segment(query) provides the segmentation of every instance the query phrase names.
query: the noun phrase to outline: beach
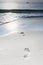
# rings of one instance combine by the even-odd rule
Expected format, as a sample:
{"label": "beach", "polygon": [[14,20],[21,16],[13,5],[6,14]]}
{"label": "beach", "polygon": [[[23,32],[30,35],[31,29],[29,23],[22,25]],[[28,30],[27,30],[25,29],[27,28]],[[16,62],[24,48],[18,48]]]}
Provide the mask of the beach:
{"label": "beach", "polygon": [[[0,18],[0,22],[1,20],[0,25],[0,65],[29,65],[27,64],[32,65],[32,64],[35,65],[43,65],[43,17],[40,17],[36,18],[38,17],[34,18],[30,17],[30,18],[25,18],[26,17],[29,15],[27,14],[19,14],[13,13],[15,14],[11,13],[3,14],[1,12]],[[21,16],[24,16],[24,19],[23,17]],[[33,14],[32,15],[33,17]]]}
{"label": "beach", "polygon": [[23,2],[24,3],[16,2],[18,3],[11,2],[13,3],[10,2],[9,4],[6,0],[6,2],[0,2],[0,65],[43,65],[43,3],[29,3]]}
{"label": "beach", "polygon": [[[38,65],[43,64],[43,32],[41,31],[35,31],[37,32],[33,31],[25,31],[24,34],[19,33],[21,32],[11,34],[11,35],[3,37],[0,38],[0,65],[5,65],[3,64],[8,65],[15,65],[13,64],[18,65],[18,64],[21,65],[29,65],[27,64],[32,65],[32,64],[35,65],[33,64]],[[30,49],[29,56],[25,57],[24,58],[25,53],[24,49],[26,48],[29,48]],[[27,52],[26,53],[27,55]]]}

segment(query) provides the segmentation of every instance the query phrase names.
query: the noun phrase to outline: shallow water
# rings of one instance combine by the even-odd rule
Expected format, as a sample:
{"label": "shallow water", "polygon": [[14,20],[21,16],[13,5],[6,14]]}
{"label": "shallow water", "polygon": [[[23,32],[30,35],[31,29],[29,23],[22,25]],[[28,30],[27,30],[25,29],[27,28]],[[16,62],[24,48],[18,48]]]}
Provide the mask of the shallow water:
{"label": "shallow water", "polygon": [[[11,33],[14,33],[14,32],[20,32],[20,31],[43,31],[43,17],[41,17],[39,14],[35,15],[30,13],[30,16],[29,13],[28,14],[22,14],[22,13],[19,14],[19,13],[17,14],[17,13],[4,13],[4,14],[3,13],[0,13],[0,36],[7,35]],[[38,15],[38,17],[37,16]],[[27,17],[28,16],[28,17]],[[32,16],[32,17],[31,16]],[[34,16],[34,17],[33,16]],[[40,17],[39,16],[40,16]],[[32,18],[33,17],[33,18]]]}

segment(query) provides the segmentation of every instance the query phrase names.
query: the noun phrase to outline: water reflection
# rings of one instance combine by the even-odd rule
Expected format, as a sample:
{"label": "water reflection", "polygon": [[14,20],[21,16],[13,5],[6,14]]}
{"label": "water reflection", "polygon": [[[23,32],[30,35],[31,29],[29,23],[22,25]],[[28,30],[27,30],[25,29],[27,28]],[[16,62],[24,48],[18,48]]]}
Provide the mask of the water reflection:
{"label": "water reflection", "polygon": [[15,13],[0,13],[0,24],[3,23],[8,22],[12,22],[14,20],[18,19],[17,14]]}
{"label": "water reflection", "polygon": [[16,31],[19,25],[19,24],[16,20],[16,22],[9,23],[5,25],[6,29],[9,31],[14,31],[12,30]]}
{"label": "water reflection", "polygon": [[[10,13],[0,13],[0,36],[3,36],[13,33],[20,31],[19,32],[25,31],[29,31],[27,30],[31,31],[29,30],[34,31],[43,31],[43,18],[24,18],[21,16],[25,15],[26,16],[30,14],[28,14],[24,15],[26,14],[22,14]],[[21,19],[21,17],[22,17],[22,18]]]}
{"label": "water reflection", "polygon": [[18,19],[16,12],[15,14],[11,13],[0,13],[0,34],[1,36],[15,32],[17,32],[18,26],[19,26],[19,22],[17,21]]}

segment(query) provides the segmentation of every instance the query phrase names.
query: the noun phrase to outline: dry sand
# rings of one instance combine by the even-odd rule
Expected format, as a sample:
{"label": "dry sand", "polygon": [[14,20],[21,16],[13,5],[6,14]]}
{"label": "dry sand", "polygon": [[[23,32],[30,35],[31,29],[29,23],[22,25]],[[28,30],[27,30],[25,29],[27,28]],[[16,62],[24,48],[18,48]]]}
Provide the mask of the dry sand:
{"label": "dry sand", "polygon": [[29,32],[26,32],[22,33],[24,32],[21,33],[17,32],[19,33],[14,33],[10,35],[4,37],[0,37],[0,65],[43,65],[43,32],[39,31],[40,32],[36,31],[27,31]]}

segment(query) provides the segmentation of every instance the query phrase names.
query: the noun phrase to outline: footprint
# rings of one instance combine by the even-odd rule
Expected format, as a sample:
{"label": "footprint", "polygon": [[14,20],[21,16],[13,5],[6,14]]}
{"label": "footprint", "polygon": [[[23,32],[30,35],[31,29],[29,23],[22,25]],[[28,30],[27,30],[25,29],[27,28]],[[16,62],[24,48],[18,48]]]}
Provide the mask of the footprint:
{"label": "footprint", "polygon": [[20,32],[20,35],[21,33],[24,37],[25,36],[24,32]]}

